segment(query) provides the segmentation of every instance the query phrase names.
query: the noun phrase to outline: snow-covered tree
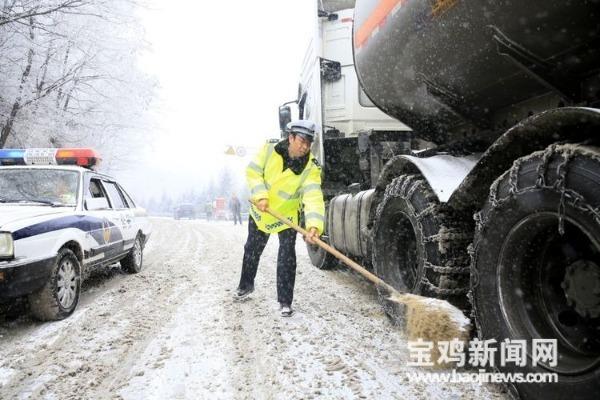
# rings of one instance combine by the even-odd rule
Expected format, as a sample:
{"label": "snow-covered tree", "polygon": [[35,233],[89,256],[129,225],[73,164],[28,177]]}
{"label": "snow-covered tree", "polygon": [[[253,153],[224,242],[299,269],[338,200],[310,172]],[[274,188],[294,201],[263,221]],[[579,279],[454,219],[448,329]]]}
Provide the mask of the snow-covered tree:
{"label": "snow-covered tree", "polygon": [[103,169],[115,170],[134,147],[146,142],[145,128],[149,122],[145,113],[152,99],[155,82],[140,72],[137,66],[138,53],[144,49],[143,32],[136,18],[139,3],[128,0],[5,0],[0,11],[0,147],[33,147],[88,146],[97,148],[103,156]]}

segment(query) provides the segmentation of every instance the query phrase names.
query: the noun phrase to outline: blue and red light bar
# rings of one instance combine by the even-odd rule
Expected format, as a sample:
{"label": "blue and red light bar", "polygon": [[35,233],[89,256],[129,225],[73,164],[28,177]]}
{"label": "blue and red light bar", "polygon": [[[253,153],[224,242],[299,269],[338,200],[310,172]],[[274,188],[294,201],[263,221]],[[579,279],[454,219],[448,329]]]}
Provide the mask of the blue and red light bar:
{"label": "blue and red light bar", "polygon": [[101,159],[97,153],[92,148],[62,148],[58,149],[52,148],[32,148],[30,149],[0,149],[0,165],[76,165],[88,168],[92,168],[98,165]]}
{"label": "blue and red light bar", "polygon": [[24,149],[0,149],[0,165],[25,165],[24,157],[25,151]]}

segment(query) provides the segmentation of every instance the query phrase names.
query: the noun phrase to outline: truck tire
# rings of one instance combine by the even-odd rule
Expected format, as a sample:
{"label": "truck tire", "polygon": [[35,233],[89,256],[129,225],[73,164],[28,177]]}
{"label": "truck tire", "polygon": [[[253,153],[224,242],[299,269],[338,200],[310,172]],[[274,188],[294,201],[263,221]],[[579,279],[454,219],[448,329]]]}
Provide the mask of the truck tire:
{"label": "truck tire", "polygon": [[[412,174],[397,177],[387,186],[384,197],[377,209],[373,229],[373,268],[378,276],[397,290],[446,300],[464,310],[468,308],[466,294],[468,290],[469,262],[467,248],[472,239],[468,229],[456,218],[450,218],[448,213],[443,212],[435,195],[425,180],[419,175]],[[388,294],[383,288],[378,288],[380,300],[386,312],[394,322],[401,322],[402,311],[396,303],[387,301]]]}
{"label": "truck tire", "polygon": [[319,269],[324,270],[328,270],[333,268],[338,265],[337,259],[332,255],[320,247],[316,245],[312,245],[307,243],[306,245],[310,259],[312,264]]}
{"label": "truck tire", "polygon": [[[312,264],[319,269],[324,270],[329,270],[333,268],[338,265],[337,259],[317,245],[313,245],[306,243],[307,251]],[[306,227],[305,226],[304,212],[300,213],[299,222],[300,226]],[[329,204],[326,204],[325,211],[326,220],[328,214],[329,208]],[[326,237],[324,236],[320,239],[329,244]]]}
{"label": "truck tire", "polygon": [[65,318],[72,314],[77,306],[79,300],[81,287],[81,265],[74,252],[67,248],[62,248],[58,253],[56,260],[51,272],[50,278],[44,287],[28,296],[31,313],[37,319],[43,321],[60,320]]}
{"label": "truck tire", "polygon": [[121,260],[120,262],[122,270],[126,272],[131,274],[140,272],[142,268],[143,260],[143,244],[142,239],[140,234],[138,234],[135,239],[134,244],[131,250],[126,257]]}
{"label": "truck tire", "polygon": [[[476,216],[477,227],[472,250],[472,268],[471,285],[475,322],[481,339],[494,339],[500,342],[506,339],[525,339],[527,343],[527,364],[521,368],[512,364],[502,367],[496,359],[496,365],[504,372],[521,372],[525,373],[554,372],[558,374],[558,383],[546,384],[522,383],[515,386],[522,399],[544,398],[549,399],[596,399],[600,390],[600,245],[600,155],[596,148],[573,145],[553,145],[542,151],[536,152],[515,161],[512,167],[492,184],[489,196],[483,208]],[[557,339],[558,362],[555,366],[548,362],[532,365],[532,338]]]}

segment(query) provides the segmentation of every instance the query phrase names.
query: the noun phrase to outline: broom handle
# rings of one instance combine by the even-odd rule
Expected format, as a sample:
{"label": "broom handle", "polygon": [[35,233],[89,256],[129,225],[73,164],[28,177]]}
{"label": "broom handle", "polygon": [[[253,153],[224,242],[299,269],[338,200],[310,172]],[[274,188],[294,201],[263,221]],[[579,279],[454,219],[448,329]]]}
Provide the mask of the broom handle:
{"label": "broom handle", "polygon": [[[397,290],[372,273],[365,269],[365,268],[349,258],[317,237],[315,241],[317,245],[337,258],[342,261],[358,273],[373,283],[385,288],[390,294],[398,294]],[[267,206],[266,212],[270,214],[293,229],[305,236],[308,236],[308,232],[298,225],[290,221],[282,215],[268,207]],[[252,202],[255,205],[256,207],[256,203]]]}

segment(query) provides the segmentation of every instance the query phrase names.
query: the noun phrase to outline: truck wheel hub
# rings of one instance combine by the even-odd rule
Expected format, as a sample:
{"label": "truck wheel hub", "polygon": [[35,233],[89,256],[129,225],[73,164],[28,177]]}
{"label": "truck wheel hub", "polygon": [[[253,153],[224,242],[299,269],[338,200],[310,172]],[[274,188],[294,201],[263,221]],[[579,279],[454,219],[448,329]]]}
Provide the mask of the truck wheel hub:
{"label": "truck wheel hub", "polygon": [[561,285],[564,290],[568,305],[574,308],[579,315],[585,317],[596,318],[600,316],[600,267],[592,261],[584,260],[578,260],[566,268],[565,276]]}

